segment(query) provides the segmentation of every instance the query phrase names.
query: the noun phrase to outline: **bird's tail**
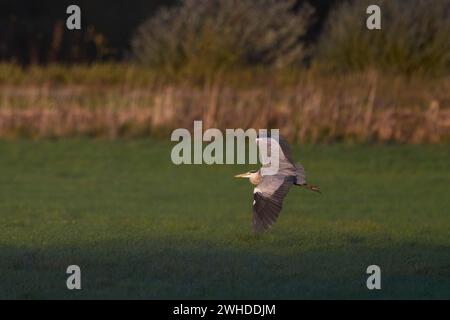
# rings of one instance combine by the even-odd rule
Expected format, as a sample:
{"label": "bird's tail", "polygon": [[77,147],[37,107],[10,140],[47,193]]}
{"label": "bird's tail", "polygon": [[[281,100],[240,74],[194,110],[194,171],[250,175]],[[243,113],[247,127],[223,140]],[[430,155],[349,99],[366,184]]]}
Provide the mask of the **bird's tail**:
{"label": "bird's tail", "polygon": [[295,164],[296,185],[301,185],[306,184],[306,179],[305,170],[303,166],[299,163],[297,163],[298,164]]}
{"label": "bird's tail", "polygon": [[299,186],[305,187],[310,190],[316,192],[321,193],[320,188],[319,186],[311,185],[307,183],[306,182],[306,176],[304,168],[300,163],[297,163],[295,166],[296,179],[295,184]]}

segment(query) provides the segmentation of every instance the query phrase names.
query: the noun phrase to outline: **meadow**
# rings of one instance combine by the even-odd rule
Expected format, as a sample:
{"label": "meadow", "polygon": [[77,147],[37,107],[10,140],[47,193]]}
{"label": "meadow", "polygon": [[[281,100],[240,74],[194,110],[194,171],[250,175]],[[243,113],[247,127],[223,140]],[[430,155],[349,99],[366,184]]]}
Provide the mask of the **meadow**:
{"label": "meadow", "polygon": [[[279,220],[270,232],[256,236],[251,230],[252,185],[232,177],[251,168],[245,165],[225,166],[175,166],[170,161],[171,145],[163,140],[138,139],[134,140],[71,139],[33,140],[0,141],[0,298],[131,298],[288,299],[311,298],[400,299],[450,298],[450,200],[449,193],[450,171],[450,149],[448,144],[422,145],[366,145],[338,144],[300,145],[294,147],[295,157],[305,165],[310,182],[321,186],[323,193],[319,195],[297,188],[289,193]],[[66,267],[72,264],[80,265],[82,274],[82,291],[66,290]],[[366,267],[373,264],[380,265],[382,273],[382,290],[370,291],[366,289]]]}

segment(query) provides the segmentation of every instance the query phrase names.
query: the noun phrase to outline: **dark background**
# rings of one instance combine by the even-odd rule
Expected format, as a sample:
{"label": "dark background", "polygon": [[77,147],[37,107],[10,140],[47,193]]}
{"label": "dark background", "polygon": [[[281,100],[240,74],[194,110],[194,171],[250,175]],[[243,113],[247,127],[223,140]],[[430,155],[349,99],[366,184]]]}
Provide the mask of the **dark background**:
{"label": "dark background", "polygon": [[[28,0],[1,0],[0,5],[0,61],[12,61],[22,64],[44,64],[52,62],[59,62],[70,63],[118,60],[126,60],[129,55],[129,46],[132,35],[137,26],[153,14],[162,6],[169,6],[177,3],[177,0],[123,0],[111,1],[105,0],[87,1],[75,1],[63,0],[59,1],[43,0],[38,1]],[[297,8],[306,2],[310,3],[316,10],[316,20],[308,32],[307,41],[315,41],[330,9],[336,4],[345,0],[313,0],[309,1],[297,0]],[[72,4],[80,6],[81,10],[82,30],[66,30],[65,25],[67,17],[66,8]]]}

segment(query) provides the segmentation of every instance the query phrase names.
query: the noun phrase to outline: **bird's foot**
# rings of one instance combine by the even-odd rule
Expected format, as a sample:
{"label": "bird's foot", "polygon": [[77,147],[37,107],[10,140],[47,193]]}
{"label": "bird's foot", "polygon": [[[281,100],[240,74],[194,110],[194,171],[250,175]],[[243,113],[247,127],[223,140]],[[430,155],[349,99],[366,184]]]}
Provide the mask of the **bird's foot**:
{"label": "bird's foot", "polygon": [[306,187],[310,190],[316,192],[321,193],[320,187],[318,186],[312,185],[308,185],[307,183]]}

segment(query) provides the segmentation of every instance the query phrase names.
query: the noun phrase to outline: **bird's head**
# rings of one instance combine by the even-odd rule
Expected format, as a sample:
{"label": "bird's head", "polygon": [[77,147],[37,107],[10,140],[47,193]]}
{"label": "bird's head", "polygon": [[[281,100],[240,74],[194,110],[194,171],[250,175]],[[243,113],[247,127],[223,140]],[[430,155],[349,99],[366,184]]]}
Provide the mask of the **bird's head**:
{"label": "bird's head", "polygon": [[251,171],[244,173],[236,175],[233,177],[240,178],[249,178],[256,173],[257,173],[258,170],[251,170]]}

